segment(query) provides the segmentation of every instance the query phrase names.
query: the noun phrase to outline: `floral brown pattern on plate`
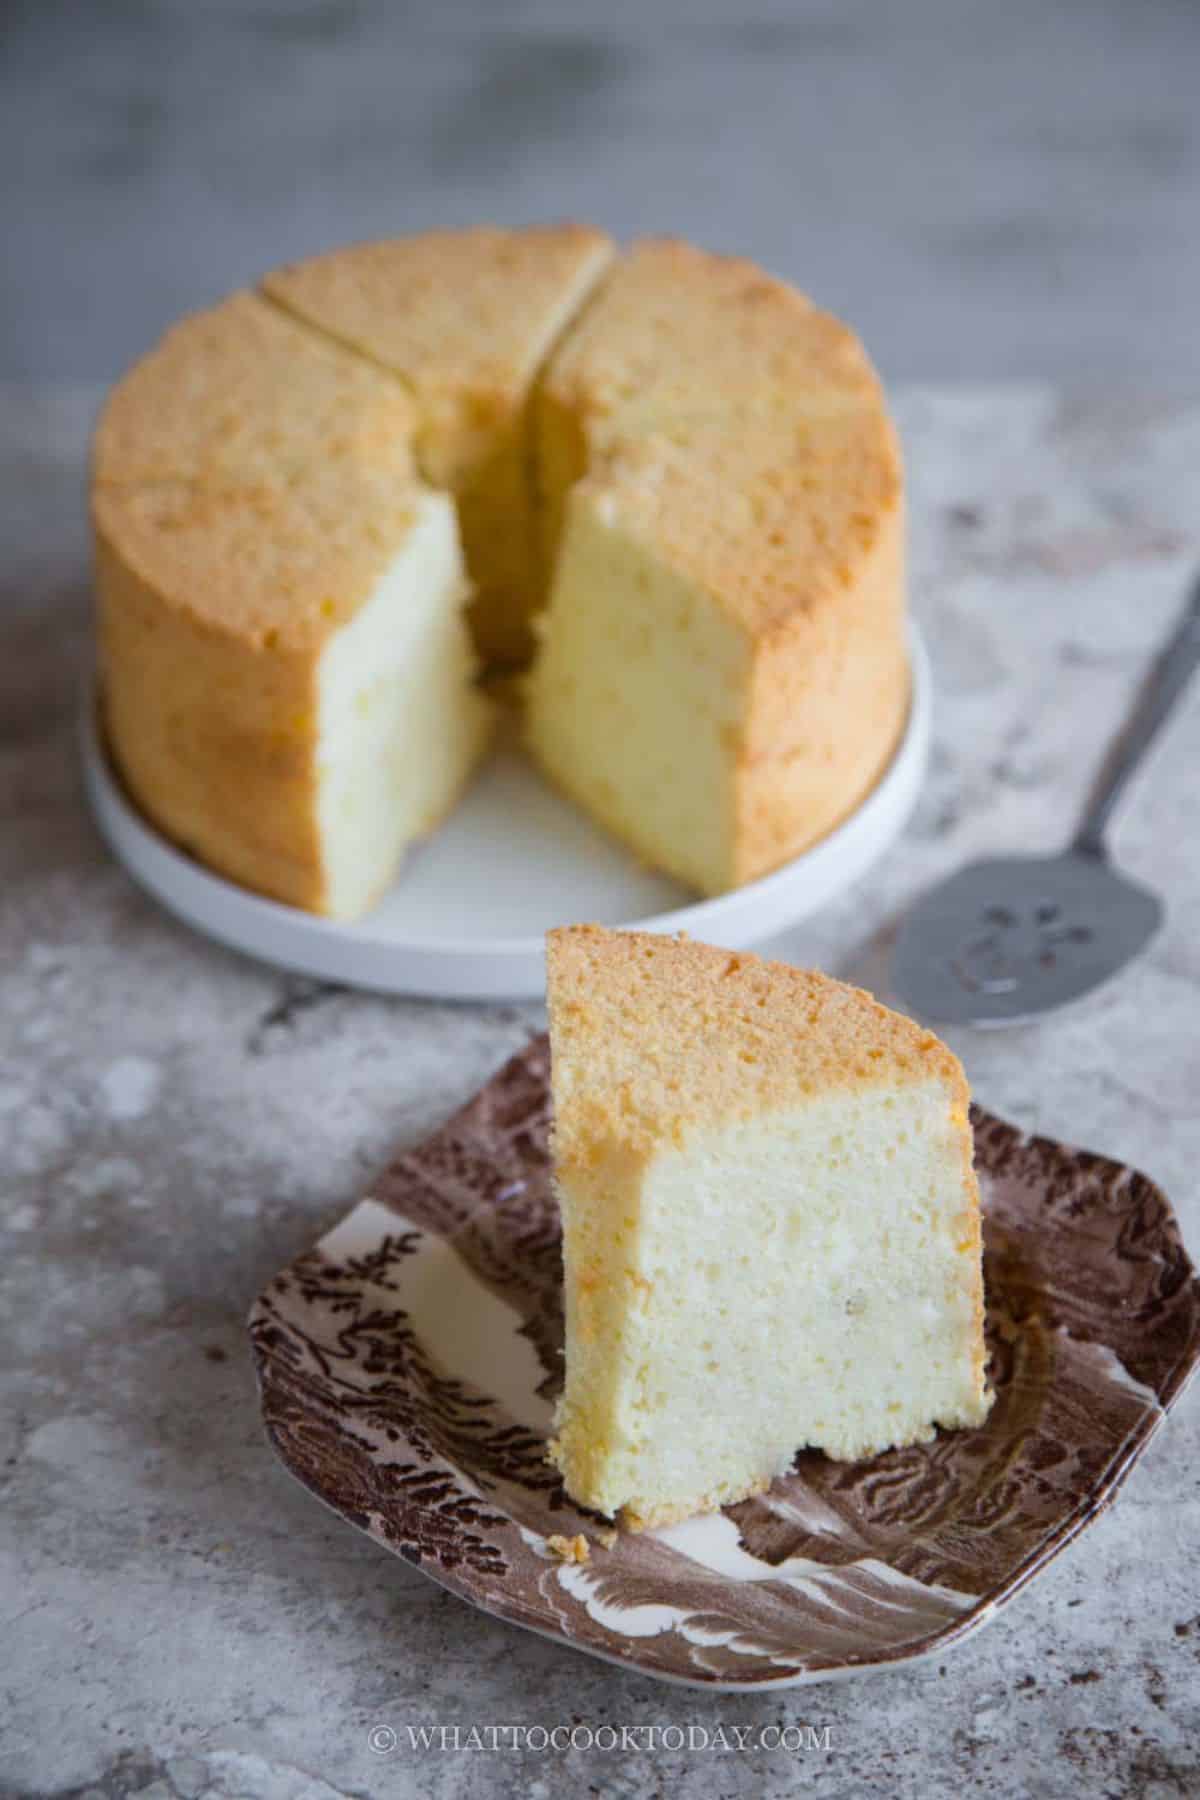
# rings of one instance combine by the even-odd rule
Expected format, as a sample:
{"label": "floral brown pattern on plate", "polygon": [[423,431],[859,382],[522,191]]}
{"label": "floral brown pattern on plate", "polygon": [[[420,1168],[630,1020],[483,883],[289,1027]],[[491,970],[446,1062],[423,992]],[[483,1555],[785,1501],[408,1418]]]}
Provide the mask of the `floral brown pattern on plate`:
{"label": "floral brown pattern on plate", "polygon": [[[544,1454],[561,1373],[562,1315],[559,1222],[550,1179],[548,1045],[538,1038],[433,1137],[391,1163],[366,1200],[264,1290],[250,1316],[266,1429],[285,1466],[338,1513],[481,1609],[656,1677],[714,1688],[761,1689],[886,1667],[947,1648],[991,1617],[1110,1501],[1200,1360],[1200,1287],[1165,1195],[1143,1175],[1116,1162],[1023,1133],[976,1107],[976,1154],[983,1198],[988,1335],[996,1402],[986,1426],[848,1465],[805,1451],[767,1493],[702,1519],[604,1544],[604,1522],[572,1505]],[[587,1561],[563,1560],[548,1539],[588,1537]]]}

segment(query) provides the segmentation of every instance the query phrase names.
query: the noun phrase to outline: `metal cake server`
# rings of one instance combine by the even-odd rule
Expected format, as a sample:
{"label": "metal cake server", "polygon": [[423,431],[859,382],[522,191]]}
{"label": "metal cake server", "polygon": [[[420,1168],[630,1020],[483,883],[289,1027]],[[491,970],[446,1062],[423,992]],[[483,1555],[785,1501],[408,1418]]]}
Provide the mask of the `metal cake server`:
{"label": "metal cake server", "polygon": [[1116,871],[1107,859],[1103,836],[1121,793],[1183,693],[1200,659],[1200,581],[1196,577],[1182,616],[1157,656],[1125,726],[1113,743],[1071,846],[1060,854],[1046,857],[1007,857],[973,863],[945,881],[920,901],[901,927],[891,972],[896,993],[920,1016],[939,1023],[993,1026],[1019,1023],[1077,999],[1110,978],[1147,945],[1163,921],[1164,907],[1158,896]]}

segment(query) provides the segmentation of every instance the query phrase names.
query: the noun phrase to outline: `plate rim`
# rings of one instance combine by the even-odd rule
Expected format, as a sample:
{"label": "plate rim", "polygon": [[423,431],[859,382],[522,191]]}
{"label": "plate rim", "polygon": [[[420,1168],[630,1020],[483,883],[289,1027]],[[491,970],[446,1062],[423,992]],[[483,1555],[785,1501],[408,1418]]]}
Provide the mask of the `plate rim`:
{"label": "plate rim", "polygon": [[[461,1000],[542,998],[544,933],[488,937],[403,938],[371,931],[370,920],[337,922],[261,896],[213,872],[175,846],[142,816],[124,791],[104,746],[98,720],[98,677],[92,670],[84,678],[79,716],[79,745],[85,789],[93,817],[110,850],[139,886],[195,930],[253,958],[306,975],[371,991]],[[778,870],[728,893],[620,922],[620,927],[714,938],[732,949],[747,948],[802,920],[861,877],[893,844],[909,820],[922,787],[931,749],[933,700],[930,662],[918,627],[910,625],[910,703],[904,731],[879,779],[855,809],[822,839]],[[727,917],[742,922],[722,928]]]}
{"label": "plate rim", "polygon": [[[291,1462],[283,1447],[267,1408],[262,1363],[255,1354],[255,1373],[265,1435],[275,1458],[288,1476],[345,1526],[358,1530],[386,1554],[396,1555],[430,1581],[487,1616],[535,1634],[546,1641],[655,1682],[710,1693],[752,1694],[893,1673],[927,1662],[987,1627],[1040,1572],[1111,1507],[1124,1483],[1165,1422],[1169,1408],[1175,1404],[1195,1376],[1197,1363],[1180,1360],[1173,1371],[1171,1393],[1154,1414],[1143,1415],[1119,1446],[1090,1496],[1080,1500],[1061,1524],[1018,1565],[1000,1593],[990,1593],[916,1649],[878,1660],[850,1662],[778,1676],[750,1676],[741,1681],[685,1675],[649,1666],[632,1654],[627,1657],[557,1632],[527,1616],[523,1608],[480,1597],[450,1569],[410,1557],[368,1527],[358,1527]],[[257,1297],[247,1321],[252,1325],[258,1316]]]}

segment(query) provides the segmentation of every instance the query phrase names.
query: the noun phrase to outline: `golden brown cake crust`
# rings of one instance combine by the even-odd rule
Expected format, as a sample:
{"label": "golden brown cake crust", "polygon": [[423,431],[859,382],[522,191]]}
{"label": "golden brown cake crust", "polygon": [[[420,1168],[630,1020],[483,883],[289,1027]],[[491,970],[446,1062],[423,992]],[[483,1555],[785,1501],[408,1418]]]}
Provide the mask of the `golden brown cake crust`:
{"label": "golden brown cake crust", "polygon": [[102,410],[93,440],[92,483],[129,485],[189,480],[207,488],[280,486],[300,476],[345,469],[414,479],[411,445],[415,415],[402,383],[319,338],[252,293],[236,293],[221,304],[183,319],[114,386]]}
{"label": "golden brown cake crust", "polygon": [[555,1070],[556,1099],[555,1154],[558,1165],[588,1164],[600,1145],[620,1144],[644,1151],[687,1130],[785,1107],[800,1095],[847,1087],[901,1085],[936,1078],[948,1085],[965,1122],[969,1093],[960,1062],[934,1034],[857,989],[818,972],[678,938],[580,924],[547,933],[548,1002],[552,1043],[570,1041],[572,1059],[588,1069],[588,1100],[564,1092],[564,1070]]}
{"label": "golden brown cake crust", "polygon": [[790,616],[846,589],[879,536],[881,520],[901,507],[902,475],[899,448],[877,376],[854,332],[799,293],[743,259],[716,255],[669,238],[638,242],[608,273],[539,383],[539,446],[550,489],[611,469],[620,506],[648,525],[667,558],[698,582],[752,636],[768,634]]}
{"label": "golden brown cake crust", "polygon": [[529,381],[585,289],[613,252],[607,235],[587,225],[567,224],[517,229],[488,227],[430,232],[350,246],[283,267],[263,277],[262,291],[278,305],[404,379],[418,402],[418,434],[428,480],[454,488],[466,465],[478,459],[499,416],[521,409]]}
{"label": "golden brown cake crust", "polygon": [[411,482],[360,469],[352,473],[334,467],[293,483],[219,489],[183,482],[164,482],[141,487],[99,486],[93,491],[93,522],[111,551],[158,593],[163,611],[185,613],[229,642],[242,641],[252,650],[314,650],[354,615],[405,541],[416,516],[420,492]]}
{"label": "golden brown cake crust", "polygon": [[257,891],[316,912],[324,908],[323,876],[312,794],[315,778],[316,658],[311,646],[263,649],[250,638],[222,630],[186,606],[167,601],[160,572],[134,549],[122,505],[142,497],[99,495],[94,508],[102,705],[106,734],[131,795],[145,814],[167,834],[212,867]]}
{"label": "golden brown cake crust", "polygon": [[862,544],[853,579],[824,591],[811,605],[798,606],[758,640],[753,651],[745,728],[739,747],[734,791],[733,882],[738,885],[764,876],[820,840],[851,814],[881,779],[905,730],[912,689],[907,648],[903,513],[897,504],[876,514],[876,536]]}

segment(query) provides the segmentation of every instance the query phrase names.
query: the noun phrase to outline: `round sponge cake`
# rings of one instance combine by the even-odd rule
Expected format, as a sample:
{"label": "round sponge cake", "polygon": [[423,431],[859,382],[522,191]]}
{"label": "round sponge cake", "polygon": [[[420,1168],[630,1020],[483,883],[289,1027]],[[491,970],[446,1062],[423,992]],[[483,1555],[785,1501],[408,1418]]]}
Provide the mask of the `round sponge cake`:
{"label": "round sponge cake", "polygon": [[486,744],[492,708],[477,684],[482,671],[523,668],[526,743],[548,775],[648,862],[709,893],[756,878],[822,836],[870,791],[897,742],[907,706],[900,453],[876,376],[852,332],[752,264],[653,239],[617,258],[603,232],[572,226],[435,233],[339,251],[292,266],[178,326],[114,388],[96,431],[92,482],[105,722],[112,754],[134,797],[158,826],[220,872],[274,898],[338,917],[359,915],[388,884],[406,848],[450,808]]}

